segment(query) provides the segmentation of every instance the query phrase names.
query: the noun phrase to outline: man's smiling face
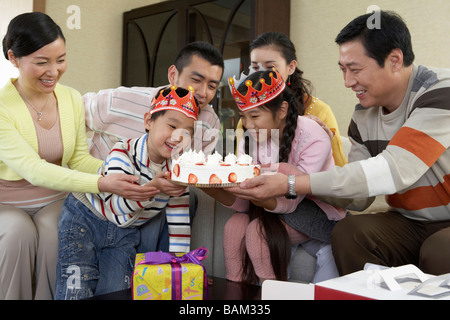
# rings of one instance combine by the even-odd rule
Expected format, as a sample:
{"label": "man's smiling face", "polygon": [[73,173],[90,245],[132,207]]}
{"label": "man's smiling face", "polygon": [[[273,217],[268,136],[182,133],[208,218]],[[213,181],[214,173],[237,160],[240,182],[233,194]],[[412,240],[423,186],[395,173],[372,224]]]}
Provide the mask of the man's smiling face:
{"label": "man's smiling face", "polygon": [[390,110],[391,107],[398,107],[397,102],[398,98],[392,99],[395,94],[393,87],[395,79],[388,56],[384,67],[379,66],[376,60],[366,55],[365,49],[361,41],[357,40],[345,43],[340,46],[340,53],[339,66],[343,74],[346,87],[352,89],[356,94],[356,96],[363,107],[376,107],[383,106]]}

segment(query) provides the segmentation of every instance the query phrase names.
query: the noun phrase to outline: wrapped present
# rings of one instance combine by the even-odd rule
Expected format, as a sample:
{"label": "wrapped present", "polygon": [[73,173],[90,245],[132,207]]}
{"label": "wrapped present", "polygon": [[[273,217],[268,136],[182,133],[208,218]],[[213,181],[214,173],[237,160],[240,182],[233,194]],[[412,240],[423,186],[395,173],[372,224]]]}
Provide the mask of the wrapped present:
{"label": "wrapped present", "polygon": [[135,267],[133,272],[132,287],[133,300],[198,300],[207,299],[207,293],[208,287],[206,271],[204,267],[200,261],[204,260],[208,255],[208,250],[205,248],[200,248],[185,254],[175,254],[163,252],[150,252],[136,255]]}

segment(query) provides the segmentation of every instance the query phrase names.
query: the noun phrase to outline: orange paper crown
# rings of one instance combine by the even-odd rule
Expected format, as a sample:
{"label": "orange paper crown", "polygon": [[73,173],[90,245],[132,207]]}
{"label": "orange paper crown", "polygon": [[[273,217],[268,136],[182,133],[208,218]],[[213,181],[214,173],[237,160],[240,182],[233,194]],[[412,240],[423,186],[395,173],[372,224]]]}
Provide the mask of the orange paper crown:
{"label": "orange paper crown", "polygon": [[188,89],[189,92],[183,97],[179,97],[176,92],[177,86],[171,86],[171,91],[165,96],[163,96],[163,91],[166,89],[162,89],[158,95],[158,96],[153,99],[152,104],[153,108],[150,113],[152,114],[159,111],[166,110],[172,110],[181,112],[192,119],[197,120],[198,114],[199,109],[196,102],[194,98],[194,91],[193,87],[189,86]]}
{"label": "orange paper crown", "polygon": [[[245,84],[248,88],[247,94],[244,97],[236,88],[236,80],[233,76],[229,78],[229,84],[231,92],[238,107],[242,112],[247,111],[260,106],[268,102],[276,97],[283,91],[285,87],[285,83],[279,73],[273,68],[269,75],[271,79],[270,83],[268,85],[262,77],[260,80],[262,86],[261,90],[257,90],[252,87],[253,83],[249,80],[245,81]],[[242,74],[241,79],[246,75]]]}

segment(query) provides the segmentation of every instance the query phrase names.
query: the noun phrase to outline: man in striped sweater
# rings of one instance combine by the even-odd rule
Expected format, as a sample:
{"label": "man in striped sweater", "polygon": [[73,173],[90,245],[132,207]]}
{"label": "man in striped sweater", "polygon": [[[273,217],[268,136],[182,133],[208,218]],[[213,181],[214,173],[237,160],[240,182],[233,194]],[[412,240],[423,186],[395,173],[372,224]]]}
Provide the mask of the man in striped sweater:
{"label": "man in striped sweater", "polygon": [[104,176],[121,173],[139,177],[137,183],[156,188],[154,197],[142,202],[130,200],[112,193],[78,193],[70,194],[64,203],[59,224],[59,243],[57,271],[56,299],[79,299],[129,288],[136,252],[141,240],[141,226],[158,215],[165,209],[168,224],[170,252],[190,252],[190,232],[189,193],[187,188],[172,183],[166,179],[172,155],[190,146],[198,113],[198,107],[191,87],[190,91],[173,86],[163,90],[153,102],[151,111],[145,114],[144,121],[148,133],[138,138],[117,142],[103,163],[99,173]]}
{"label": "man in striped sweater", "polygon": [[409,31],[399,16],[389,12],[381,12],[381,29],[368,29],[367,24],[370,14],[357,18],[341,31],[336,40],[340,47],[340,58],[339,65],[344,75],[345,85],[353,90],[360,102],[356,107],[349,128],[349,137],[352,143],[350,158],[354,164],[342,171],[331,173],[333,179],[325,183],[322,177],[311,179],[312,192],[318,194],[340,185],[339,197],[357,198],[384,195],[392,211],[373,215],[355,215],[336,227],[333,236],[333,249],[341,274],[360,270],[367,261],[388,266],[397,266],[410,263],[417,265],[425,272],[439,274],[450,272],[450,125],[450,70],[413,65],[414,58]]}
{"label": "man in striped sweater", "polygon": [[[369,20],[373,14],[362,15],[351,22],[337,36],[336,41],[340,47],[339,65],[342,70],[346,87],[353,90],[360,102],[356,107],[349,128],[349,137],[352,143],[348,164],[342,168],[336,167],[330,171],[295,177],[295,191],[300,194],[311,193],[316,196],[326,197],[329,202],[339,206],[361,211],[368,207],[377,195],[385,195],[391,210],[386,213],[356,215],[347,217],[336,224],[332,237],[333,251],[340,274],[347,274],[362,269],[367,262],[388,266],[416,264],[426,273],[441,274],[450,272],[450,73],[450,69],[438,69],[415,65],[409,30],[400,17],[394,13],[381,11],[380,16],[380,29],[370,27]],[[242,184],[238,192],[243,196],[259,199],[288,192],[287,176],[280,173],[272,176],[262,176]]]}

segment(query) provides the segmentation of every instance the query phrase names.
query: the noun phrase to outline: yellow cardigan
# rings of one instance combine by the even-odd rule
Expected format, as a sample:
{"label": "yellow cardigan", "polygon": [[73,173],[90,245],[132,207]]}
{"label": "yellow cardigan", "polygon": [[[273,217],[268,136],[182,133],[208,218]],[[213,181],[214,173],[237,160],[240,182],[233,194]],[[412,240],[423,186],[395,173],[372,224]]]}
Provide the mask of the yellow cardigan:
{"label": "yellow cardigan", "polygon": [[0,91],[0,179],[11,181],[25,179],[33,185],[66,192],[84,192],[99,193],[97,183],[100,176],[96,172],[102,164],[102,160],[96,159],[89,154],[86,135],[84,107],[80,93],[72,88],[58,84],[54,90],[58,103],[61,130],[64,149],[61,166],[51,164],[40,158],[38,154],[38,142],[33,120],[26,105],[13,84],[16,79],[11,79]]}
{"label": "yellow cardigan", "polygon": [[[329,105],[315,97],[311,96],[305,104],[305,115],[312,115],[317,117],[323,121],[334,134],[334,136],[331,141],[331,145],[332,149],[333,157],[336,165],[341,167],[348,163],[348,161],[344,152],[342,142],[336,119]],[[237,130],[237,146],[239,146],[239,142],[242,135],[243,130]],[[243,129],[241,120],[238,121],[237,129]]]}

